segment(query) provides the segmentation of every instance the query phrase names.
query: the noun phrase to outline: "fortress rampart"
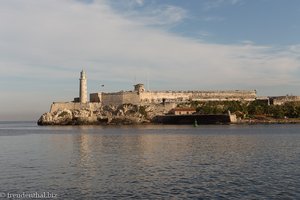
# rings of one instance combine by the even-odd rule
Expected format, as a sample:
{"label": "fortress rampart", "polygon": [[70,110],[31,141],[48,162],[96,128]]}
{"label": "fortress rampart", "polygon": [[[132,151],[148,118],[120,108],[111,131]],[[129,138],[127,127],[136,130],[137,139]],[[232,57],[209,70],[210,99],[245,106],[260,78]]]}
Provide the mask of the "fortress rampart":
{"label": "fortress rampart", "polygon": [[276,105],[281,105],[288,102],[300,102],[300,96],[279,96],[275,97],[270,97],[271,104]]}
{"label": "fortress rampart", "polygon": [[56,111],[65,109],[70,110],[79,110],[83,109],[96,110],[96,109],[101,107],[101,103],[94,102],[90,103],[71,102],[53,102],[51,106],[50,111],[51,113]]}
{"label": "fortress rampart", "polygon": [[[256,98],[256,91],[252,90],[246,91],[246,90],[212,91],[150,91],[140,90],[138,91],[132,91],[112,93],[101,93],[101,98],[93,98],[93,100],[100,99],[96,102],[100,102],[104,105],[118,105],[127,103],[145,105],[145,104],[160,103],[170,102],[177,103],[191,101],[254,101]],[[99,92],[94,94],[90,94],[93,96],[99,96]]]}
{"label": "fortress rampart", "polygon": [[135,92],[128,91],[130,92],[126,92],[108,93],[102,93],[101,97],[102,101],[101,100],[102,105],[119,105],[128,103],[135,104],[139,104],[139,95]]}
{"label": "fortress rampart", "polygon": [[233,91],[166,91],[144,92],[139,94],[141,104],[142,103],[152,103],[173,102],[197,101],[254,101],[256,97],[256,92],[255,90],[251,91],[245,91],[235,90]]}

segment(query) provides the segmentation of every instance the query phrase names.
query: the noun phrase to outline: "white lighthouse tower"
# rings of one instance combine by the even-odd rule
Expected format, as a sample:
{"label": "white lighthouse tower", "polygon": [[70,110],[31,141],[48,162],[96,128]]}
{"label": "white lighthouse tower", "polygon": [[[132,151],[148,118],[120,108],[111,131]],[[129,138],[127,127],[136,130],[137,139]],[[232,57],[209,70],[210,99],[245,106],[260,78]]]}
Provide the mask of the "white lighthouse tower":
{"label": "white lighthouse tower", "polygon": [[87,84],[86,73],[82,70],[80,74],[80,88],[79,95],[80,103],[87,103]]}

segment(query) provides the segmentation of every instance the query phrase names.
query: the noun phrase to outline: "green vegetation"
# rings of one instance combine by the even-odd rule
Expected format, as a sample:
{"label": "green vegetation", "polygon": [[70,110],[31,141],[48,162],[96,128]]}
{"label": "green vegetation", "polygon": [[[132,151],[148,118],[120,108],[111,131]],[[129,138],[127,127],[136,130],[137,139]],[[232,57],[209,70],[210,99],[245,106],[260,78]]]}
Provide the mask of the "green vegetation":
{"label": "green vegetation", "polygon": [[58,116],[58,117],[62,117],[69,116],[69,113],[66,111],[62,111]]}
{"label": "green vegetation", "polygon": [[145,106],[140,106],[139,109],[139,113],[145,117],[147,117],[147,113],[146,108]]}
{"label": "green vegetation", "polygon": [[267,101],[262,101],[256,100],[258,101],[248,102],[231,101],[219,102],[215,101],[207,102],[192,102],[188,104],[183,104],[178,106],[190,106],[197,109],[195,110],[201,114],[225,114],[229,111],[236,114],[239,118],[250,118],[259,116],[263,117],[284,118],[300,118],[300,102],[289,102],[282,105],[268,105]]}

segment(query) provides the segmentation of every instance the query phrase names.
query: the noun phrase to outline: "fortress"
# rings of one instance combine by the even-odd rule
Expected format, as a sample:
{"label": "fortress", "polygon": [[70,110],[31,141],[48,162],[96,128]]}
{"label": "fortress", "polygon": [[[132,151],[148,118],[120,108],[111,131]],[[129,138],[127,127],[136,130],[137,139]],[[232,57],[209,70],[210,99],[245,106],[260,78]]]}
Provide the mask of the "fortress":
{"label": "fortress", "polygon": [[216,91],[146,91],[143,84],[136,84],[133,91],[124,91],[113,93],[94,93],[90,94],[90,102],[98,102],[104,105],[117,105],[130,103],[135,104],[142,105],[153,104],[176,103],[182,103],[190,101],[254,101],[256,97],[256,90],[246,91],[242,90]]}
{"label": "fortress", "polygon": [[204,102],[209,101],[254,101],[257,97],[256,90],[237,90],[215,91],[146,91],[144,85],[140,83],[135,85],[133,91],[124,91],[109,93],[100,92],[98,93],[91,93],[89,96],[91,101],[88,101],[87,84],[87,80],[86,73],[82,70],[80,74],[79,85],[79,97],[74,98],[74,101],[70,102],[54,102],[51,106],[50,112],[56,111],[60,109],[82,109],[86,108],[91,110],[95,110],[102,106],[109,105],[113,105],[115,106],[123,104],[147,105],[152,104],[163,104],[161,105],[171,104],[171,103],[175,105],[181,103],[193,101],[200,101]]}
{"label": "fortress", "polygon": [[[153,91],[145,90],[144,85],[140,83],[135,85],[132,91],[106,92],[91,93],[88,101],[87,79],[85,71],[81,71],[79,81],[79,97],[75,97],[73,101],[65,102],[52,102],[50,112],[44,113],[38,120],[38,125],[106,125],[113,124],[118,125],[145,124],[149,123],[160,124],[193,124],[195,127],[198,124],[209,124],[248,123],[252,123],[252,118],[255,124],[259,122],[266,123],[299,123],[299,120],[288,120],[288,118],[282,118],[282,115],[288,107],[289,112],[287,116],[294,118],[296,109],[300,107],[300,96],[289,96],[257,97],[256,90],[233,90],[211,91]],[[228,105],[235,105],[234,102],[246,109],[238,110],[228,107]],[[260,111],[266,108],[272,113],[263,112]],[[205,104],[208,102],[213,102],[213,104]],[[269,105],[275,105],[271,107],[265,107]],[[279,113],[281,118],[278,120]],[[218,108],[220,111],[215,112]],[[207,108],[210,111],[206,112]],[[239,114],[239,119],[236,115]],[[284,105],[283,107],[277,105]],[[255,112],[252,111],[254,107]],[[255,111],[259,108],[258,112]]]}

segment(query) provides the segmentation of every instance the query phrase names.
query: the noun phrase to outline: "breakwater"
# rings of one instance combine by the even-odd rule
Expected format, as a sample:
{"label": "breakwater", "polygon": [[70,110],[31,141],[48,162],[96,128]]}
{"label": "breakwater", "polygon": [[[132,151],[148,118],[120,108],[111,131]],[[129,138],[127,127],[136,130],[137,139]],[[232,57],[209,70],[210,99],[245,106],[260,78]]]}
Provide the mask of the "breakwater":
{"label": "breakwater", "polygon": [[205,115],[196,114],[192,115],[162,115],[154,117],[153,121],[154,123],[169,124],[194,124],[196,119],[197,123],[198,124],[227,124],[231,123],[231,120],[229,115],[222,114],[214,115]]}

